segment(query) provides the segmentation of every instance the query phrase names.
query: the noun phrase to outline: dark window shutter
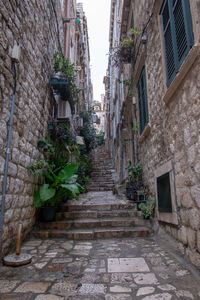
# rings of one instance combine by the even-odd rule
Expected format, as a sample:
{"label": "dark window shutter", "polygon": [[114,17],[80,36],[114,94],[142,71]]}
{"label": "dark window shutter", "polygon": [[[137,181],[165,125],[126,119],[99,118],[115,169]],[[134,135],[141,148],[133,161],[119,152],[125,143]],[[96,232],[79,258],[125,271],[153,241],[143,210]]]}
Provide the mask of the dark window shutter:
{"label": "dark window shutter", "polygon": [[169,85],[175,76],[176,72],[175,59],[175,47],[172,34],[172,25],[170,19],[170,8],[168,4],[168,0],[165,0],[162,7],[161,13],[162,17],[163,33],[164,40],[165,54],[166,67],[167,77],[167,85]]}
{"label": "dark window shutter", "polygon": [[145,67],[143,67],[138,83],[138,90],[139,104],[140,122],[140,133],[142,133],[148,123],[149,119],[148,110],[147,91],[146,86],[146,80]]}
{"label": "dark window shutter", "polygon": [[168,87],[175,76],[188,53],[194,42],[192,27],[192,23],[189,4],[189,0],[165,0],[163,3],[160,14],[161,14],[162,20],[163,33],[165,52],[166,67],[167,75],[167,85]]}

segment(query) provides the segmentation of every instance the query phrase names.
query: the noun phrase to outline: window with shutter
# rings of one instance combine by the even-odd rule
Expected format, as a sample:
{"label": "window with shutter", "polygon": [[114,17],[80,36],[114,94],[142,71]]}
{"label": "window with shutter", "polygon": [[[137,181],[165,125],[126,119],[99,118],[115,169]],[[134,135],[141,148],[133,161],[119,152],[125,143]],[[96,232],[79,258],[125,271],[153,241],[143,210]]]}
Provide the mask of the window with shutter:
{"label": "window with shutter", "polygon": [[194,42],[192,27],[192,22],[191,18],[189,0],[164,0],[160,13],[162,22],[163,37],[164,41],[165,57],[166,64],[167,82],[167,87],[171,83],[188,53]]}
{"label": "window with shutter", "polygon": [[144,130],[145,128],[148,123],[149,119],[148,110],[147,91],[146,86],[146,73],[145,67],[143,67],[138,83],[137,87],[138,89],[139,104],[140,122],[140,135]]}

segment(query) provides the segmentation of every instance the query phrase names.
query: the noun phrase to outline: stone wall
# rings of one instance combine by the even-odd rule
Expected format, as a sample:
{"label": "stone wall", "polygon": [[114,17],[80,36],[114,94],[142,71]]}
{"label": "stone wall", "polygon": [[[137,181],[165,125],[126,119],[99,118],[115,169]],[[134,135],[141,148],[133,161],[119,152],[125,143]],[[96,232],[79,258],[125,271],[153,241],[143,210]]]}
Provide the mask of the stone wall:
{"label": "stone wall", "polygon": [[21,49],[20,63],[17,66],[17,87],[11,148],[6,199],[6,206],[3,233],[3,253],[7,253],[10,248],[15,244],[16,237],[16,233],[19,222],[23,223],[23,237],[25,237],[32,228],[35,221],[35,210],[33,207],[33,197],[36,181],[34,177],[30,174],[27,168],[31,161],[40,159],[42,155],[39,151],[37,145],[38,139],[45,137],[48,118],[51,114],[53,101],[50,89],[48,85],[48,77],[52,70],[52,57],[58,46],[58,31],[55,14],[52,5],[52,1],[56,5],[55,9],[57,14],[58,22],[61,25],[59,29],[60,35],[60,41],[62,45],[63,29],[61,19],[61,12],[60,1],[55,1],[45,0],[41,1],[27,0],[22,1],[16,0],[2,0],[0,7],[0,67],[1,71],[0,78],[0,192],[2,192],[2,187],[7,141],[7,131],[11,105],[11,101],[13,90],[13,71],[11,57],[12,49],[14,44],[18,44]]}
{"label": "stone wall", "polygon": [[[118,173],[122,172],[123,177],[121,181],[126,179],[127,173],[124,168],[129,159],[137,162],[137,149],[139,154],[139,159],[144,169],[144,182],[149,188],[151,194],[156,200],[156,215],[160,224],[178,241],[179,247],[183,254],[187,255],[196,266],[200,267],[200,180],[200,90],[200,43],[199,39],[200,33],[199,17],[200,13],[200,0],[190,0],[194,37],[194,45],[187,56],[175,78],[167,89],[166,83],[165,60],[163,45],[161,23],[159,13],[163,0],[139,1],[124,1],[124,11],[119,34],[123,40],[132,26],[140,33],[146,25],[147,41],[146,45],[139,44],[140,36],[136,37],[135,56],[129,71],[125,65],[120,68],[119,76],[111,77],[113,88],[114,100],[119,98],[118,90],[114,88],[116,79],[121,78],[132,79],[132,91],[136,101],[135,105],[130,104],[124,86],[125,96],[125,102],[120,105],[120,121],[122,125],[122,137],[117,132],[113,150],[111,140],[111,151],[115,161],[115,167]],[[149,118],[149,123],[142,134],[138,136],[138,147],[136,147],[136,136],[131,137],[132,127],[135,121],[135,115],[139,121],[138,95],[137,86],[138,80],[144,65],[146,69],[147,91]],[[168,172],[171,188],[172,212],[164,213],[158,211],[157,190],[157,178]],[[126,145],[123,143],[125,138],[133,138],[134,142]],[[120,163],[120,137],[123,148],[122,159]],[[117,113],[117,105],[115,101],[114,106],[115,117]],[[115,21],[121,18],[120,14]],[[113,13],[110,18],[115,18]],[[117,128],[115,123],[115,132]]]}
{"label": "stone wall", "polygon": [[[193,20],[193,28],[195,40],[195,45],[184,62],[181,69],[173,82],[167,90],[166,85],[164,55],[162,49],[162,36],[160,33],[160,26],[159,11],[155,8],[154,15],[149,24],[147,31],[148,41],[146,46],[141,49],[138,61],[138,63],[143,52],[145,58],[144,63],[146,67],[147,79],[147,87],[149,110],[149,122],[150,132],[144,137],[140,138],[139,143],[139,154],[144,170],[144,180],[149,187],[152,194],[156,197],[156,179],[155,172],[162,170],[162,166],[170,163],[172,167],[174,188],[174,219],[170,214],[156,213],[160,222],[170,234],[180,242],[180,248],[183,253],[187,255],[196,266],[200,268],[200,236],[199,232],[200,224],[200,158],[200,83],[200,59],[197,53],[199,53],[199,34],[200,28],[196,18],[197,16],[198,1],[191,1],[191,12]],[[141,23],[145,24],[147,18],[138,12],[147,12],[146,6],[147,1],[141,1],[140,5],[135,12],[135,27],[140,28]],[[158,6],[163,1],[155,1]],[[138,73],[137,64],[135,70],[135,75]]]}

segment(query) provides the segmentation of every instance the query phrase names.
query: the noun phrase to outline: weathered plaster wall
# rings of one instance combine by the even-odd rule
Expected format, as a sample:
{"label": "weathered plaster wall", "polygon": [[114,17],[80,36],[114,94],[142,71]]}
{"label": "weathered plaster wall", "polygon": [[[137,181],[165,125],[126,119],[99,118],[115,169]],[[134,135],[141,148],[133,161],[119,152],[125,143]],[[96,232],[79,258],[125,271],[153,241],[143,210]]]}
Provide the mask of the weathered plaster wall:
{"label": "weathered plaster wall", "polygon": [[[58,33],[54,11],[50,0],[37,1],[31,0],[27,1],[11,0],[13,1],[2,0],[0,7],[0,29],[1,33],[0,42],[0,67],[1,71],[0,78],[0,193],[2,190],[2,182],[4,170],[5,157],[7,141],[7,132],[13,89],[13,72],[11,58],[12,49],[15,43],[20,45],[21,49],[21,55],[19,64],[17,66],[17,88],[15,109],[8,177],[8,182],[6,198],[6,206],[3,236],[3,252],[6,253],[11,246],[15,243],[16,233],[19,221],[23,223],[23,236],[25,237],[35,223],[35,210],[33,207],[33,194],[36,181],[27,169],[31,161],[41,158],[42,156],[38,149],[37,144],[38,139],[45,136],[47,122],[52,110],[52,98],[48,82],[48,77],[52,69],[52,55],[56,51],[58,44]],[[52,1],[56,3],[56,10],[58,18],[61,43],[63,34],[62,27],[60,1]]]}

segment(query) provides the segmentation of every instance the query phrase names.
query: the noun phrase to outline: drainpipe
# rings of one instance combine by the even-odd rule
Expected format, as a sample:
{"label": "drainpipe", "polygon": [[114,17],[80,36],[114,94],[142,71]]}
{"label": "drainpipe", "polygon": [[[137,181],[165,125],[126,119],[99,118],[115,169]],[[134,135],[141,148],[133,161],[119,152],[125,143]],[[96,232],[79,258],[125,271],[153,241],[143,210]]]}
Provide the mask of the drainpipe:
{"label": "drainpipe", "polygon": [[9,161],[10,147],[12,134],[12,130],[14,113],[15,100],[16,92],[16,79],[17,75],[16,68],[16,62],[14,61],[13,60],[14,79],[14,83],[13,94],[11,104],[10,117],[9,122],[8,133],[8,137],[6,154],[6,158],[5,163],[3,180],[2,195],[1,205],[0,220],[0,253],[2,256],[2,237],[4,220],[5,204],[5,199],[7,187],[8,167]]}

